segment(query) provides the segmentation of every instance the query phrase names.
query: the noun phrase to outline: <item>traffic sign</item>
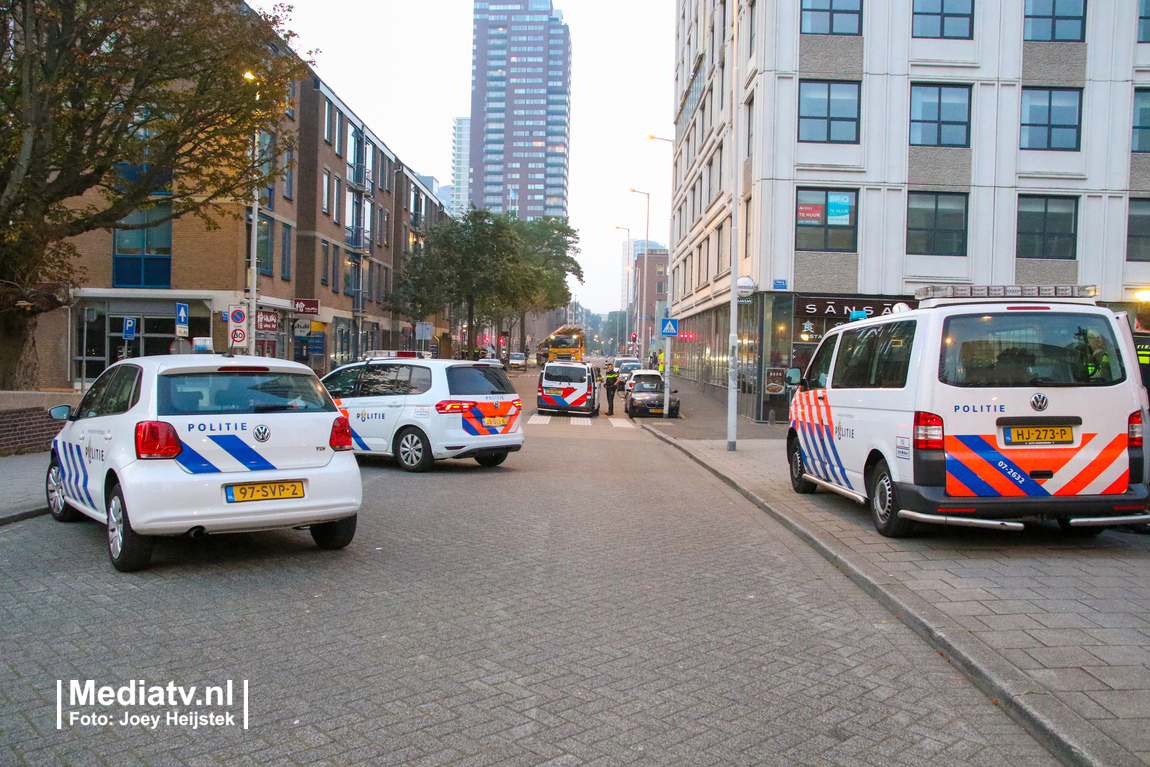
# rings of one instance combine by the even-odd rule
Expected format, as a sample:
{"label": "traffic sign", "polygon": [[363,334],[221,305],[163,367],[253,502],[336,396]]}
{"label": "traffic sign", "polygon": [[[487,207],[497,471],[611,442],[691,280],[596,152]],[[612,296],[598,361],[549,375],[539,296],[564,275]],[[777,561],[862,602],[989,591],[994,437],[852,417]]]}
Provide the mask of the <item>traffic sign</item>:
{"label": "traffic sign", "polygon": [[246,343],[246,331],[242,328],[235,328],[231,333],[230,337],[233,346],[240,346]]}
{"label": "traffic sign", "polygon": [[123,340],[127,341],[134,340],[136,333],[136,324],[137,320],[134,318],[124,318],[122,334]]}
{"label": "traffic sign", "polygon": [[175,333],[177,337],[186,337],[189,335],[188,328],[188,304],[184,303],[176,303]]}
{"label": "traffic sign", "polygon": [[293,324],[293,333],[295,337],[306,337],[312,330],[312,322],[306,318],[304,319],[296,320]]}
{"label": "traffic sign", "polygon": [[238,346],[245,345],[247,341],[247,309],[242,305],[229,305],[228,314],[228,337],[232,346]]}
{"label": "traffic sign", "polygon": [[674,337],[678,335],[678,319],[666,319],[662,321],[661,330],[661,335],[664,337]]}

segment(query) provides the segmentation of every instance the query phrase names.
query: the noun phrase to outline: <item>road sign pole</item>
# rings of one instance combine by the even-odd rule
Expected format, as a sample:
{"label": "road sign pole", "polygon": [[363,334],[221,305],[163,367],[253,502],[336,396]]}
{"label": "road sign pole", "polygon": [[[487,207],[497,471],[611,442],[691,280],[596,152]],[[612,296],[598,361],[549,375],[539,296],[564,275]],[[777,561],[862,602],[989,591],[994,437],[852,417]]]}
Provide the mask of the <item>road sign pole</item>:
{"label": "road sign pole", "polygon": [[663,419],[669,418],[669,409],[671,382],[670,380],[671,360],[671,336],[665,338],[665,344],[664,361],[663,365],[664,369],[663,373],[664,383],[664,398]]}

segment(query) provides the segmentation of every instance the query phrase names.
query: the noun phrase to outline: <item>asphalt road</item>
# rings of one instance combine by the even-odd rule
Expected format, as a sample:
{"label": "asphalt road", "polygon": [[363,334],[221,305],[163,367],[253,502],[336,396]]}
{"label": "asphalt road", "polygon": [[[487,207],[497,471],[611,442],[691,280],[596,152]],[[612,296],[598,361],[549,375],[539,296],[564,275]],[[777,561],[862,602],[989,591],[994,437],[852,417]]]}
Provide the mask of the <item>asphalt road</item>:
{"label": "asphalt road", "polygon": [[[151,764],[718,765],[1050,765],[1054,759],[931,649],[809,547],[679,452],[628,424],[627,419],[553,417],[546,425],[527,425],[527,446],[496,470],[469,461],[440,463],[430,474],[408,475],[382,459],[362,461],[365,502],[356,539],[346,551],[320,552],[305,531],[162,540],[150,570],[126,576],[107,564],[102,527],[90,522],[62,526],[46,516],[0,527],[0,764],[147,763]],[[57,679],[67,688],[72,679],[119,687],[139,678],[147,685],[249,685],[249,727],[223,726],[56,725]],[[104,706],[117,723],[124,713],[165,713],[174,707],[114,705]],[[536,371],[514,377],[533,411]]]}

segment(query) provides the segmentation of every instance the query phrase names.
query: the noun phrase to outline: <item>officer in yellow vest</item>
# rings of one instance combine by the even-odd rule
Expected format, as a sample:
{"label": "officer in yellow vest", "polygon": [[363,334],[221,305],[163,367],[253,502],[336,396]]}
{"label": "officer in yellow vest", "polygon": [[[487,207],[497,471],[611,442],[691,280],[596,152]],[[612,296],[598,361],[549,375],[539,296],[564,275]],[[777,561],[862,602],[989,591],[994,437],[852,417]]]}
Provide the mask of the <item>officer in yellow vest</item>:
{"label": "officer in yellow vest", "polygon": [[1139,306],[1135,316],[1134,339],[1143,386],[1150,386],[1150,304],[1144,303]]}
{"label": "officer in yellow vest", "polygon": [[658,356],[658,370],[662,373],[664,370],[664,351],[659,351]]}
{"label": "officer in yellow vest", "polygon": [[615,370],[612,363],[608,361],[603,378],[603,383],[606,394],[608,407],[607,416],[613,415],[614,398],[618,387],[619,376],[619,372]]}

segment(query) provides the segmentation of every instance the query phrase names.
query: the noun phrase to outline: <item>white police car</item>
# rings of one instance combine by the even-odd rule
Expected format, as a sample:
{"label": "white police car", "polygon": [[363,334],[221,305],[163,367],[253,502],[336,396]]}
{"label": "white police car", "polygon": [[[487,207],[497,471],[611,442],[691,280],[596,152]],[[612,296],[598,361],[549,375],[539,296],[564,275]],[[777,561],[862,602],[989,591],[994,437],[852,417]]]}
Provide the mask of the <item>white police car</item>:
{"label": "white police car", "polygon": [[482,466],[493,467],[502,464],[509,453],[520,450],[525,439],[520,424],[523,403],[498,361],[470,361],[399,358],[352,363],[328,374],[322,381],[350,421],[355,453],[393,455],[403,469],[415,472],[428,470],[436,459],[473,458]]}
{"label": "white police car", "polygon": [[154,536],[248,531],[307,526],[320,548],[343,548],[353,539],[362,495],[359,468],[353,457],[350,426],[310,369],[294,362],[265,358],[198,354],[135,358],[112,365],[94,382],[75,411],[63,404],[50,411],[53,418],[68,421],[53,442],[45,486],[51,513],[60,522],[76,521],[85,515],[107,524],[110,561],[120,571],[140,570],[149,564]]}

